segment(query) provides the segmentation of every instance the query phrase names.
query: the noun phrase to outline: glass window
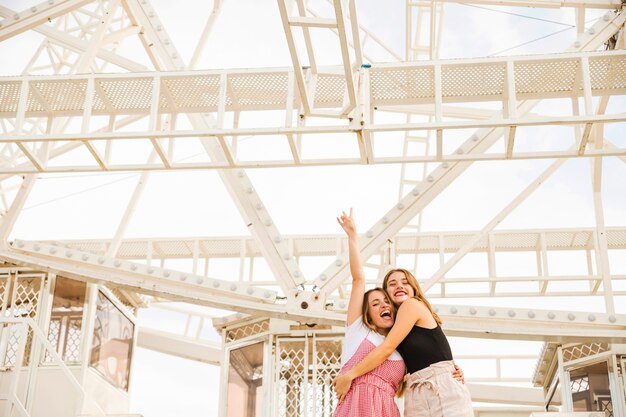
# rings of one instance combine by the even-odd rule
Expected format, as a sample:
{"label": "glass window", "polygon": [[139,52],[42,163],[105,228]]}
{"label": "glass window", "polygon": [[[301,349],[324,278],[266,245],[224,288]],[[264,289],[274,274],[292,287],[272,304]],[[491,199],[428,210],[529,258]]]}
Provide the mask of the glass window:
{"label": "glass window", "polygon": [[128,387],[134,330],[134,324],[99,290],[96,303],[97,307],[90,361],[90,365],[115,386],[128,391]]}
{"label": "glass window", "polygon": [[229,367],[228,384],[227,417],[256,417],[262,415],[263,397],[263,351],[264,343],[262,342],[240,348],[231,350],[229,357]]}
{"label": "glass window", "polygon": [[[65,362],[74,362],[80,360],[81,331],[86,289],[86,283],[62,277],[57,277],[55,283],[52,310],[48,331],[48,339],[57,352]],[[49,363],[53,362],[51,355],[47,350],[44,358],[44,362]]]}
{"label": "glass window", "polygon": [[601,362],[570,371],[571,390],[573,403],[573,411],[604,411],[607,417],[613,417],[613,412],[608,373],[608,366],[606,362]]}

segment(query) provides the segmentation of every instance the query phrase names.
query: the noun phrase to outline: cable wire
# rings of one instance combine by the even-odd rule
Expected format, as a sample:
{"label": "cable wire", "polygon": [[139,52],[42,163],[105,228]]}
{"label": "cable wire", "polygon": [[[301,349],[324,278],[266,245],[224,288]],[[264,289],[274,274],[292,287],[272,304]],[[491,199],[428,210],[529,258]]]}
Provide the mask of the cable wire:
{"label": "cable wire", "polygon": [[572,29],[575,27],[569,27],[540,37],[508,48],[498,51],[489,55],[488,56],[488,57],[492,57],[511,50],[530,44],[547,38],[564,32]]}
{"label": "cable wire", "polygon": [[575,25],[565,23],[546,19],[539,18],[532,16],[524,15],[516,13],[501,10],[493,9],[487,7],[475,5],[470,4],[460,3],[461,4],[468,7],[472,7],[489,11],[497,13],[500,13],[514,16],[528,19],[540,21],[555,24],[571,27],[575,27]]}

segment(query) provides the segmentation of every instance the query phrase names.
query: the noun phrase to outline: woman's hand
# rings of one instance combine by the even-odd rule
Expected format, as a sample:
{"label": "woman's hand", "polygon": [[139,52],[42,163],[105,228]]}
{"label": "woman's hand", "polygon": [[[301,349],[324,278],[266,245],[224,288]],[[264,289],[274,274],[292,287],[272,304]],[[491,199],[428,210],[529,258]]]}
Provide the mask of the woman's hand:
{"label": "woman's hand", "polygon": [[343,210],[341,216],[337,217],[337,221],[344,230],[349,237],[356,237],[357,235],[356,226],[354,222],[353,213],[352,207],[350,209],[350,213],[348,216]]}
{"label": "woman's hand", "polygon": [[464,375],[463,371],[462,370],[459,366],[455,364],[454,367],[455,367],[455,371],[453,373],[453,378],[457,380],[463,384],[465,384]]}
{"label": "woman's hand", "polygon": [[352,378],[347,374],[343,374],[338,376],[333,380],[333,384],[337,397],[340,403],[344,399],[348,392],[350,388],[352,382]]}

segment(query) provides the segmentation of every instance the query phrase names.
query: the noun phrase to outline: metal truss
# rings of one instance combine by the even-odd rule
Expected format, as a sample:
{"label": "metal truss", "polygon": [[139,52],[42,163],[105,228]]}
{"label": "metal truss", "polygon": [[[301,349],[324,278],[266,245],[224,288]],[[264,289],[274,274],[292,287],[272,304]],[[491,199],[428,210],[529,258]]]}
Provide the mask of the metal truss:
{"label": "metal truss", "polygon": [[[323,135],[354,134],[355,142],[364,136],[398,131],[437,133],[436,151],[432,155],[377,157],[370,147],[366,160],[370,163],[465,161],[615,155],[626,155],[625,149],[589,149],[587,145],[592,126],[626,121],[626,113],[598,114],[591,109],[592,97],[600,96],[605,99],[626,94],[626,54],[622,51],[612,51],[509,58],[500,58],[403,64],[383,64],[361,72],[370,84],[359,94],[368,96],[364,100],[371,107],[363,111],[371,114],[393,108],[435,101],[434,121],[396,124],[370,122],[292,127],[285,125],[264,128],[210,125],[190,130],[171,128],[132,131],[127,128],[122,131],[88,132],[94,118],[133,115],[148,118],[150,126],[159,126],[164,115],[215,113],[215,120],[224,120],[224,112],[236,113],[275,110],[285,111],[288,117],[297,101],[288,101],[293,94],[292,72],[285,69],[240,71],[236,72],[210,71],[71,76],[6,78],[0,80],[0,91],[5,98],[0,106],[0,115],[14,122],[12,131],[0,135],[0,143],[14,143],[24,155],[0,166],[0,173],[54,172],[263,167],[350,164],[363,163],[363,155],[350,158],[307,159],[297,153],[292,160],[240,160],[225,137],[279,136],[286,142],[294,135]],[[571,138],[578,145],[576,150],[534,151],[516,136],[516,131],[525,127],[546,126],[584,126],[582,138]],[[444,154],[445,134],[450,131],[475,128],[503,129],[506,133],[506,152],[493,154],[477,153],[461,147]],[[226,156],[202,164],[171,161],[171,150],[159,143],[165,139],[187,140],[196,140],[212,136],[211,144]],[[101,157],[106,142],[120,140],[142,140],[146,142],[145,152],[151,149],[159,154],[158,160],[134,165],[112,163]],[[585,104],[583,113],[559,117],[517,114],[515,110],[519,102],[544,98],[572,100],[581,97]],[[45,164],[30,150],[46,145],[56,148],[60,142],[82,142],[94,157],[80,165]],[[451,120],[444,112],[443,103],[500,102],[506,111],[489,119]],[[82,118],[82,131],[74,133],[23,132],[26,118],[47,117],[47,123],[54,123],[55,117],[78,116]],[[324,105],[332,107],[341,103],[343,93],[337,89],[324,97]],[[327,77],[318,75],[320,84]]]}
{"label": "metal truss", "polygon": [[[271,292],[248,286],[243,291],[240,284],[230,283],[214,279],[203,279],[186,285],[187,276],[137,264],[112,260],[92,254],[40,243],[18,241],[9,249],[3,250],[0,254],[5,260],[24,266],[37,267],[44,264],[61,274],[72,278],[110,284],[156,295],[165,295],[177,300],[237,311],[241,313],[294,320],[302,322],[341,325],[344,320],[344,313],[340,310],[336,311],[325,309],[320,297],[310,297],[305,293],[295,300],[288,300],[283,304],[271,303]],[[435,307],[446,324],[446,331],[449,335],[467,337],[495,337],[519,340],[531,340],[566,342],[599,340],[610,342],[621,342],[626,328],[626,316],[611,314],[590,314],[561,311],[447,305]]]}
{"label": "metal truss", "polygon": [[[150,1],[120,1],[54,0],[19,12],[0,6],[0,41],[8,41],[30,29],[46,37],[21,76],[0,78],[0,194],[5,213],[0,224],[1,258],[10,265],[21,265],[115,288],[128,294],[139,293],[234,311],[241,315],[289,319],[309,324],[342,325],[349,286],[345,241],[337,236],[290,236],[281,234],[245,169],[257,168],[424,163],[421,177],[412,179],[403,174],[399,201],[362,235],[363,256],[377,277],[399,257],[414,256],[415,271],[421,271],[417,255],[438,257],[438,271],[419,276],[431,297],[452,299],[502,297],[569,296],[603,297],[606,313],[490,307],[462,304],[436,306],[451,336],[555,342],[624,342],[626,317],[615,313],[614,297],[626,294],[622,285],[626,277],[610,271],[608,252],[626,249],[626,228],[605,228],[601,195],[602,157],[617,156],[626,161],[624,144],[604,134],[604,125],[625,123],[625,112],[607,113],[608,102],[626,96],[626,55],[623,50],[625,14],[620,0],[475,1],[471,3],[495,6],[570,7],[577,9],[578,39],[562,54],[452,60],[437,60],[445,3],[466,3],[460,0],[407,1],[406,62],[360,22],[355,1],[331,0],[331,15],[316,11],[310,2],[277,0],[276,14],[280,17],[292,67],[237,70],[195,70],[223,2],[216,1],[189,64],[185,63]],[[140,170],[142,174],[117,228],[108,240],[48,242],[6,241],[39,175],[66,172],[107,172]],[[251,236],[125,239],[127,227],[153,170],[169,171],[217,169]],[[479,231],[428,233],[399,233],[476,161],[546,159],[555,161]],[[568,159],[581,157],[591,160],[596,222],[595,228],[503,231],[496,227]],[[176,335],[143,329],[139,333],[140,346],[217,363],[217,348],[186,332]],[[570,148],[555,150],[538,149],[525,140],[524,129],[538,126],[565,126],[571,129]],[[263,137],[289,145],[289,159],[240,158],[238,143],[244,136],[251,141]],[[324,157],[309,157],[302,149],[302,138],[346,138],[355,144],[353,156],[339,156],[329,146]],[[530,276],[503,276],[497,273],[498,255],[515,252],[533,255],[537,273]],[[584,257],[587,271],[575,276],[559,276],[550,272],[549,254],[557,252],[577,253]],[[333,66],[320,66],[313,31],[333,31],[340,54]],[[239,268],[229,276],[211,277],[199,270],[211,259],[239,258]],[[206,162],[190,163],[176,159],[175,144],[191,141],[201,144]],[[479,277],[450,273],[468,253],[480,256],[487,273]],[[405,149],[396,155],[379,154],[375,145],[393,132],[405,133]],[[535,106],[545,99],[558,99],[572,107],[570,113],[560,116],[532,113]],[[129,164],[118,161],[116,143],[141,142],[137,150],[143,162]],[[300,264],[305,257],[328,257],[329,266],[317,277],[305,276]],[[477,384],[471,388],[475,399],[499,402],[511,392]],[[129,38],[138,38],[147,61],[126,57],[117,47]],[[544,405],[540,390],[519,391],[520,404]],[[608,9],[593,26],[584,31],[585,9]],[[379,63],[369,55],[368,41],[386,52],[391,63]],[[244,267],[262,256],[269,266],[269,277]],[[475,130],[460,146],[450,146],[454,134],[463,129]],[[189,270],[167,268],[170,260],[189,260]],[[408,145],[417,136],[426,146],[424,152],[412,152]],[[77,148],[86,152],[80,161],[62,158]],[[598,51],[611,38],[617,46],[616,51]],[[406,123],[388,122],[387,115],[400,113]],[[503,152],[488,151],[501,140]],[[261,127],[255,120],[262,116],[271,119]],[[524,289],[506,290],[510,284],[525,285]],[[478,285],[480,290],[466,290],[466,284]]]}
{"label": "metal truss", "polygon": [[[429,292],[429,297],[438,298],[570,296],[603,296],[601,271],[596,270],[594,262],[601,252],[598,246],[596,229],[555,229],[530,231],[492,231],[475,241],[476,232],[409,233],[398,234],[368,260],[365,267],[378,269],[377,277],[384,273],[388,264],[397,264],[396,257],[436,255],[442,269],[445,255],[456,254],[469,243],[474,242],[466,253],[481,254],[481,263],[487,274],[483,276],[461,276],[447,277],[444,272],[439,285]],[[117,251],[117,262],[132,261],[150,265],[156,263],[164,269],[168,261],[185,259],[190,261],[187,272],[195,274],[204,267],[205,271],[198,276],[207,276],[206,268],[213,259],[239,258],[239,267],[223,280],[253,284],[262,287],[273,288],[277,283],[270,277],[265,278],[252,275],[254,260],[262,257],[262,253],[255,240],[249,237],[235,237],[209,238],[190,237],[174,239],[127,239],[122,242]],[[295,259],[300,262],[308,257],[340,258],[347,250],[347,243],[342,236],[324,235],[307,236],[284,236]],[[529,254],[536,260],[535,267],[537,274],[533,276],[498,276],[498,255],[507,253]],[[579,275],[550,275],[549,257],[556,252],[570,252],[585,258],[585,271]],[[38,242],[45,245],[55,245],[100,256],[107,253],[113,241],[91,240],[78,241]],[[606,228],[607,250],[612,251],[626,249],[626,228]],[[514,283],[526,285],[525,291],[502,288]],[[616,283],[626,280],[626,276],[611,273],[611,280]],[[457,290],[469,283],[480,288],[470,292]],[[337,306],[346,304],[346,299],[340,296],[332,298]],[[368,279],[368,284],[379,285],[378,278]],[[626,291],[618,290],[613,295],[626,295]],[[424,276],[419,267],[415,269],[417,276]],[[562,288],[562,283],[574,284],[566,289]],[[349,289],[341,286],[341,293],[345,294]],[[390,252],[395,259],[389,259]]]}

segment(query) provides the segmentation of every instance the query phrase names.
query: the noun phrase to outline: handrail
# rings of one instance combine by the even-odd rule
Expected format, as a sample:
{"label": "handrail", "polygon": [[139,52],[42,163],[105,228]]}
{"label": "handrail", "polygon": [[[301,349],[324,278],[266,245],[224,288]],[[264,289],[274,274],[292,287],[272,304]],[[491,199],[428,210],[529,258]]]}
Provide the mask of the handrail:
{"label": "handrail", "polygon": [[[53,363],[58,366],[67,377],[72,386],[75,388],[83,401],[88,398],[81,384],[71,371],[51,344],[41,329],[32,318],[0,318],[0,325],[5,323],[26,326],[26,328],[30,327],[53,359]],[[30,417],[17,397],[13,398],[14,399],[9,398],[18,409],[23,416]],[[90,400],[96,411],[97,417],[106,417],[106,415],[99,405],[94,400]],[[39,366],[38,361],[30,366]],[[20,376],[16,375],[17,379]]]}

